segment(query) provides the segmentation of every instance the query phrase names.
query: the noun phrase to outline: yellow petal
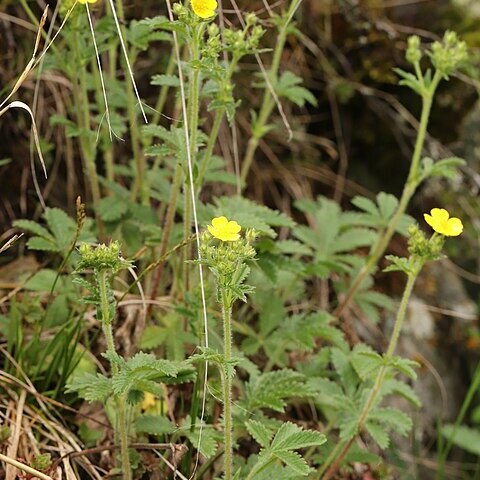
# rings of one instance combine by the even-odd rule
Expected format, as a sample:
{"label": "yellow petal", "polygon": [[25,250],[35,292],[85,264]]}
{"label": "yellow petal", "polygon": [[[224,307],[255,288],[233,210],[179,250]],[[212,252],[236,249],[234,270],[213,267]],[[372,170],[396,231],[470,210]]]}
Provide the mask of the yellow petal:
{"label": "yellow petal", "polygon": [[463,231],[463,225],[460,219],[456,218],[453,217],[448,220],[447,225],[446,231],[445,235],[450,236],[456,236],[460,235]]}
{"label": "yellow petal", "polygon": [[213,227],[217,228],[221,228],[228,224],[228,220],[225,216],[221,216],[219,217],[213,218],[211,224],[212,222]]}
{"label": "yellow petal", "polygon": [[449,214],[447,210],[438,208],[435,208],[430,211],[431,215],[435,220],[440,222],[444,222],[448,221],[449,217]]}
{"label": "yellow petal", "polygon": [[424,214],[424,218],[427,224],[434,228],[435,222],[432,216],[428,214]]}

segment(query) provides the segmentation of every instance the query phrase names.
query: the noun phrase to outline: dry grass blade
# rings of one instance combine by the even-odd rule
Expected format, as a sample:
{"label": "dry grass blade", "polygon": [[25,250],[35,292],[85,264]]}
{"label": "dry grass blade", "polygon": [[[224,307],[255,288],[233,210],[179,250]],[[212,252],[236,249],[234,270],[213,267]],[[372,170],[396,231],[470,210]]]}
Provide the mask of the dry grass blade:
{"label": "dry grass blade", "polygon": [[37,470],[14,459],[0,453],[0,460],[29,474],[33,476],[42,480],[53,480],[51,477]]}
{"label": "dry grass blade", "polygon": [[[41,33],[45,24],[47,17],[48,9],[48,5],[44,11],[39,23],[39,27],[37,33],[33,53],[31,59],[22,73],[18,79],[10,93],[4,101],[0,105],[1,109],[18,90],[25,80],[34,66],[37,59],[37,54],[40,42],[41,37]],[[3,111],[1,111],[0,114],[1,115]]]}
{"label": "dry grass blade", "polygon": [[32,129],[35,143],[38,155],[44,172],[45,178],[47,178],[47,174],[45,162],[41,150],[39,138],[35,120],[34,115],[31,109],[28,105],[23,102],[19,101],[14,101],[9,104],[2,110],[0,110],[0,117],[9,110],[13,108],[19,108],[24,110],[28,112],[31,118],[32,122]]}
{"label": "dry grass blade", "polygon": [[23,236],[23,232],[22,234],[17,234],[15,235],[7,241],[4,245],[0,247],[0,253],[2,253],[10,248],[17,240]]}

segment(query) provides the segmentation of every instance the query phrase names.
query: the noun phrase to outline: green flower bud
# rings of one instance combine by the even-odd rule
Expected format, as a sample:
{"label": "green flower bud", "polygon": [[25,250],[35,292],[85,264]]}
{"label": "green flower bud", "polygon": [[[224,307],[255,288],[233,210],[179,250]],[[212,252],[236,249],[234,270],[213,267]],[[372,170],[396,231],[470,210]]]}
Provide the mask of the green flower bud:
{"label": "green flower bud", "polygon": [[408,38],[408,45],[406,53],[406,58],[409,63],[414,64],[420,61],[422,57],[422,53],[420,49],[421,44],[420,39],[417,35],[413,35]]}
{"label": "green flower bud", "polygon": [[456,33],[448,31],[445,34],[442,42],[434,42],[429,53],[433,65],[446,78],[452,74],[463,64],[468,60],[468,49],[465,42],[459,40]]}

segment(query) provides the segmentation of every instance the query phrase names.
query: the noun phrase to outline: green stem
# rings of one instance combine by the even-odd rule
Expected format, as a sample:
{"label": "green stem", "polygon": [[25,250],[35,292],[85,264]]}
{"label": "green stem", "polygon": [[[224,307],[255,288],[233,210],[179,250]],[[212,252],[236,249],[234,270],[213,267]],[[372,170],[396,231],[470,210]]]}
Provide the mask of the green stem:
{"label": "green stem", "polygon": [[[384,364],[379,371],[375,380],[374,385],[366,402],[360,414],[357,426],[357,432],[361,432],[370,412],[376,401],[388,368],[389,361],[393,356],[396,348],[408,305],[418,273],[420,272],[423,263],[419,263],[414,273],[408,275],[408,279],[397,314],[393,330],[387,351],[384,356]],[[343,447],[333,463],[328,469],[323,477],[323,480],[329,480],[334,476],[356,438],[355,434]],[[321,469],[325,470],[329,463],[325,462]]]}
{"label": "green stem", "polygon": [[78,35],[76,30],[73,45],[75,58],[80,66],[79,71],[79,81],[80,89],[76,91],[77,112],[78,120],[83,130],[80,136],[80,141],[83,159],[90,188],[96,219],[98,231],[101,240],[103,237],[103,224],[98,214],[101,195],[95,160],[94,150],[90,139],[91,131],[91,122],[89,105],[88,100],[88,89],[87,85],[85,64],[81,58],[78,46]]}
{"label": "green stem", "polygon": [[480,361],[475,370],[474,375],[454,425],[453,430],[446,443],[445,447],[440,450],[439,455],[437,474],[436,476],[437,480],[444,480],[444,468],[446,460],[451,449],[458,429],[460,425],[463,421],[468,410],[476,394],[480,388]]}
{"label": "green stem", "polygon": [[[135,182],[131,190],[131,197],[133,201],[139,196],[143,204],[148,203],[148,198],[144,198],[146,194],[145,185],[146,162],[145,157],[141,148],[140,137],[135,106],[136,97],[132,83],[126,78],[127,98],[127,111],[129,119],[132,148],[134,160],[136,168]],[[120,29],[122,37],[127,41],[127,35],[125,25],[125,14],[122,0],[116,0],[115,4],[120,24]],[[122,63],[126,72],[128,70],[127,62],[133,63],[136,56],[136,50],[132,48],[128,55],[130,59],[122,58]]]}
{"label": "green stem", "polygon": [[222,290],[221,294],[223,323],[224,329],[224,359],[225,363],[223,371],[223,400],[224,408],[223,412],[224,426],[224,480],[232,480],[233,460],[233,440],[232,415],[231,411],[232,401],[232,384],[231,359],[232,344],[231,321],[231,302],[227,291]]}
{"label": "green stem", "polygon": [[219,131],[225,112],[224,108],[216,110],[212,127],[209,136],[208,142],[205,151],[204,155],[200,163],[199,172],[196,182],[197,186],[197,190],[200,191],[203,185],[204,179],[210,163],[213,153],[214,148],[218,137]]}
{"label": "green stem", "polygon": [[[116,399],[118,409],[116,413],[116,429],[118,433],[120,442],[121,452],[122,471],[124,480],[132,480],[131,468],[128,447],[128,423],[126,413],[127,408],[125,395],[119,396],[117,394]],[[101,320],[103,332],[105,336],[107,348],[107,353],[115,354],[116,352],[112,326],[113,319],[110,314],[110,307],[108,297],[108,288],[107,284],[108,280],[107,270],[103,269],[98,272],[98,284],[100,300],[100,309],[102,317]],[[119,368],[118,364],[110,358],[110,363],[113,375],[119,374]]]}
{"label": "green stem", "polygon": [[[188,118],[190,146],[190,157],[193,167],[195,166],[197,153],[197,143],[200,103],[200,70],[193,66],[193,70],[191,76],[187,112],[188,110]],[[184,213],[183,217],[184,225],[184,238],[188,238],[191,234],[191,230],[192,204],[193,200],[190,188],[191,180],[187,174],[184,186]],[[199,45],[201,36],[204,28],[204,24],[199,24],[193,35],[191,50],[191,62],[197,62],[200,58]],[[187,261],[190,257],[190,248],[187,247],[184,251],[183,266],[183,287],[185,291],[189,289],[189,265]]]}
{"label": "green stem", "polygon": [[375,267],[387,248],[409,203],[419,184],[419,167],[428,127],[433,98],[435,92],[441,79],[441,75],[436,71],[429,90],[424,92],[422,98],[423,98],[421,118],[417,137],[408,177],[404,187],[400,201],[396,210],[385,232],[381,235],[372,249],[366,263],[359,272],[351,285],[344,298],[336,309],[334,315],[338,318],[340,318],[367,277]]}
{"label": "green stem", "polygon": [[[242,163],[241,176],[241,182],[245,183],[247,177],[260,141],[264,134],[264,129],[275,106],[275,101],[269,88],[266,86],[264,92],[263,100],[255,127],[247,146],[247,150]],[[283,51],[287,40],[289,23],[302,0],[292,0],[285,16],[285,21],[280,30],[277,39],[271,66],[268,75],[270,81],[275,89],[278,78],[278,73]]]}
{"label": "green stem", "polygon": [[[167,252],[171,234],[173,228],[175,216],[177,209],[178,196],[181,188],[182,168],[180,161],[178,161],[175,168],[172,186],[171,187],[167,211],[166,214],[165,222],[160,249],[160,258],[162,258]],[[155,299],[159,287],[165,264],[163,261],[158,267],[155,275],[150,295],[151,299]],[[151,312],[152,304],[150,304],[148,308],[148,314]]]}

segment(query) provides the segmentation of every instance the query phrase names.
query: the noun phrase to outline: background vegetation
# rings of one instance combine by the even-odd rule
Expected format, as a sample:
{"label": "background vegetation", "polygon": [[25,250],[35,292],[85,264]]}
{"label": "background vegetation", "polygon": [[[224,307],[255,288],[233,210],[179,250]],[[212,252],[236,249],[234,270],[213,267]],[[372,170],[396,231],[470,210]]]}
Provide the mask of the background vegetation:
{"label": "background vegetation", "polygon": [[[43,0],[0,0],[0,154],[2,251],[0,273],[0,445],[4,478],[105,478],[132,478],[279,479],[313,478],[378,479],[480,478],[480,333],[478,324],[480,112],[478,105],[480,14],[476,0],[379,0],[223,1],[215,19],[199,20],[188,2],[173,7],[171,22],[166,2],[100,1],[86,5],[67,0],[47,6]],[[445,243],[446,258],[426,264],[418,277],[416,269],[432,251],[409,225],[416,222],[427,232],[422,214],[440,206],[464,221],[464,234]],[[454,65],[440,66],[425,53],[450,30],[468,45],[468,62],[457,42],[446,50]],[[203,233],[215,216],[239,222],[242,238],[231,245]],[[415,54],[410,35],[421,38],[421,76],[406,51]],[[428,84],[427,67],[439,72],[437,89]],[[416,284],[411,297],[405,294],[405,275]],[[222,327],[232,327],[232,346],[223,338]],[[401,337],[392,342],[392,329],[403,322]],[[426,98],[432,98],[431,112],[423,118]],[[232,473],[228,465],[229,440],[233,445]],[[392,260],[400,272],[384,272]],[[107,244],[98,250],[84,245]],[[203,265],[203,289],[198,265]]]}

